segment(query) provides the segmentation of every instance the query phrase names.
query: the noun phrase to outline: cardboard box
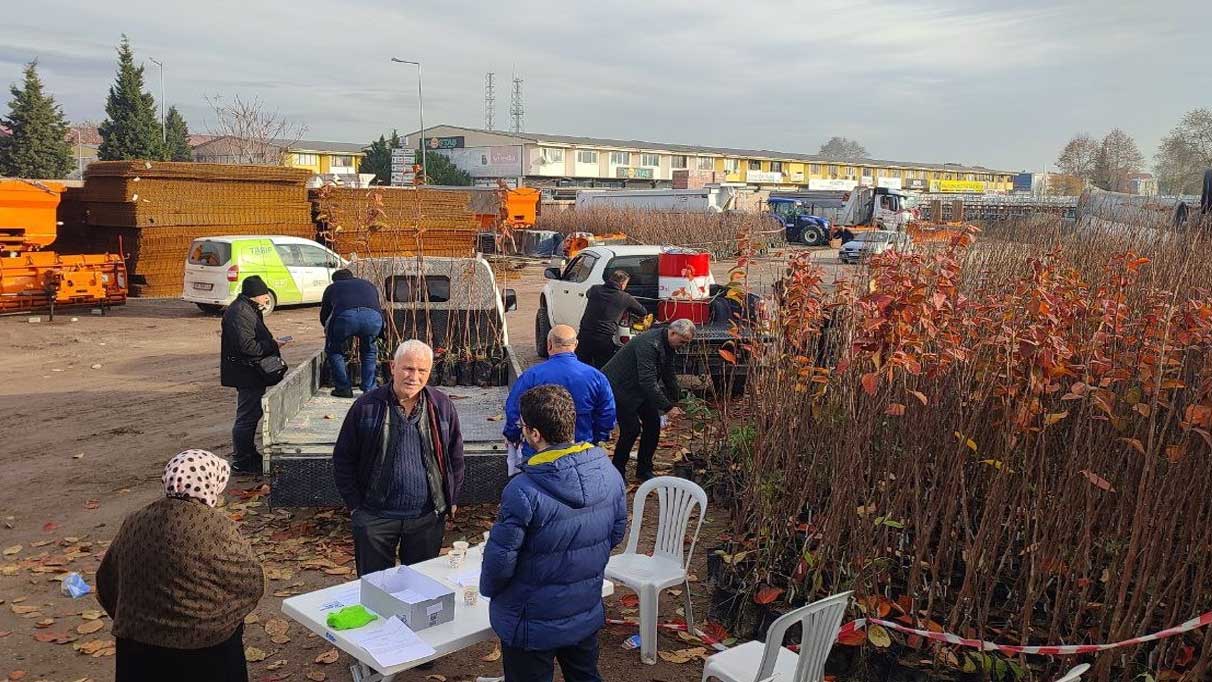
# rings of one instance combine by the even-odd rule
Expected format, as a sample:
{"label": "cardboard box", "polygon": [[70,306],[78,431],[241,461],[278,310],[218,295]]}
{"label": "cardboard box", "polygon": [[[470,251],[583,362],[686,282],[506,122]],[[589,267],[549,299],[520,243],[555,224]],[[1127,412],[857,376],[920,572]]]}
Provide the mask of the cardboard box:
{"label": "cardboard box", "polygon": [[447,586],[406,566],[400,566],[364,576],[361,580],[361,604],[385,619],[395,615],[414,632],[454,620],[454,591]]}

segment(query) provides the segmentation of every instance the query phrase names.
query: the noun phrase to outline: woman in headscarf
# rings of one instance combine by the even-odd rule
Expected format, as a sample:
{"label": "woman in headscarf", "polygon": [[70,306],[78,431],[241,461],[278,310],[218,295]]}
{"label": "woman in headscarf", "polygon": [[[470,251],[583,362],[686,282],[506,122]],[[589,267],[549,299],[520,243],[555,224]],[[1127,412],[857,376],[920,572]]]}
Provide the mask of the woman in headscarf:
{"label": "woman in headscarf", "polygon": [[166,496],[129,515],[108,549],[97,572],[97,599],[112,619],[116,641],[116,682],[171,679],[177,682],[246,682],[248,678],[243,642],[243,620],[255,608],[264,590],[264,573],[250,545],[227,515],[214,508],[230,476],[230,465],[223,459],[203,450],[185,450],[169,461],[163,476]]}

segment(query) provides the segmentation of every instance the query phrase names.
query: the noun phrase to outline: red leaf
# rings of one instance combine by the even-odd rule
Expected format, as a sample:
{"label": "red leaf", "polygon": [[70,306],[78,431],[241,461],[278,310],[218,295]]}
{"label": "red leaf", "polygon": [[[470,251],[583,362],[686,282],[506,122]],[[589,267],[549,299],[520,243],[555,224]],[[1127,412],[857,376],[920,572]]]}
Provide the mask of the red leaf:
{"label": "red leaf", "polygon": [[861,381],[863,390],[870,396],[874,396],[878,390],[879,378],[876,372],[863,374]]}
{"label": "red leaf", "polygon": [[1110,482],[1098,475],[1087,470],[1081,470],[1082,475],[1086,477],[1089,482],[1102,490],[1113,493],[1116,492]]}
{"label": "red leaf", "polygon": [[885,414],[892,416],[904,416],[906,409],[904,405],[899,403],[890,403],[886,409]]}
{"label": "red leaf", "polygon": [[764,605],[772,603],[776,600],[783,594],[784,590],[776,587],[766,586],[759,590],[754,597],[755,603]]}
{"label": "red leaf", "polygon": [[928,399],[926,395],[920,392],[913,390],[908,390],[908,393],[922,403],[922,405],[928,405]]}
{"label": "red leaf", "polygon": [[47,533],[52,532],[58,529],[58,524],[54,522],[48,522],[43,525],[42,530]]}
{"label": "red leaf", "polygon": [[628,593],[621,598],[620,601],[621,606],[625,608],[636,608],[639,604],[639,595],[632,593]]}
{"label": "red leaf", "polygon": [[866,632],[862,629],[856,629],[851,631],[840,633],[837,639],[837,643],[844,646],[860,646],[866,642]]}
{"label": "red leaf", "polygon": [[737,360],[736,355],[732,352],[721,347],[718,351],[719,355],[727,362],[734,365],[737,364]]}
{"label": "red leaf", "polygon": [[1125,438],[1121,437],[1119,440],[1123,441],[1132,447],[1136,450],[1142,455],[1146,454],[1145,449],[1141,441],[1135,438]]}
{"label": "red leaf", "polygon": [[701,634],[705,636],[704,641],[721,642],[730,638],[729,634],[723,626],[715,622],[709,622],[700,629]]}

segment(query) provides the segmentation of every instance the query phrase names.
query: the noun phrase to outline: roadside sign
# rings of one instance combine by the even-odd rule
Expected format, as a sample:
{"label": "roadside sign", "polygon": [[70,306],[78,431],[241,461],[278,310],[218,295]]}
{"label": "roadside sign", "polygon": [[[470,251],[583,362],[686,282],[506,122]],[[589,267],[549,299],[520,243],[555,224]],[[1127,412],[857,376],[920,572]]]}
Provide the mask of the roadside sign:
{"label": "roadside sign", "polygon": [[411,149],[393,149],[391,163],[393,173],[403,172],[410,168],[415,162],[415,151]]}

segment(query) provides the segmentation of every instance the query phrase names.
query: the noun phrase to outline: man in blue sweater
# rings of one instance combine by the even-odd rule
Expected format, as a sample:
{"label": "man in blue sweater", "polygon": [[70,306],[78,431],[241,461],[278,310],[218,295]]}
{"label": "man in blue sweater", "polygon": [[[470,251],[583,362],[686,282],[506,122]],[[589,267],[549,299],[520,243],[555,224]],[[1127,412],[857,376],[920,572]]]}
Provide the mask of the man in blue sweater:
{"label": "man in blue sweater", "polygon": [[510,475],[516,473],[518,461],[534,454],[534,450],[523,441],[520,419],[519,398],[527,391],[536,386],[551,384],[563,386],[572,396],[576,408],[575,437],[578,442],[602,444],[608,441],[615,426],[616,414],[615,402],[610,383],[602,372],[579,360],[576,354],[578,342],[577,331],[568,325],[557,325],[549,332],[547,340],[548,360],[526,370],[512,386],[506,405],[503,434],[512,451],[518,452],[518,458],[510,457]]}
{"label": "man in blue sweater", "polygon": [[529,390],[519,398],[523,438],[537,453],[522,463],[521,473],[510,480],[502,493],[499,516],[486,543],[480,579],[480,593],[489,598],[490,622],[501,643],[505,682],[550,682],[558,659],[565,682],[602,682],[597,668],[599,632],[606,622],[601,593],[606,565],[613,548],[623,540],[628,520],[624,482],[604,450],[589,443],[574,441],[576,410],[572,396],[561,386],[544,385]]}
{"label": "man in blue sweater", "polygon": [[333,397],[353,398],[352,384],[347,371],[344,347],[350,337],[358,337],[361,357],[361,388],[364,393],[375,387],[377,366],[377,339],[383,329],[384,320],[377,287],[368,280],[357,278],[346,268],[333,273],[332,282],[324,291],[320,312],[320,320],[326,331],[325,347],[334,385]]}

